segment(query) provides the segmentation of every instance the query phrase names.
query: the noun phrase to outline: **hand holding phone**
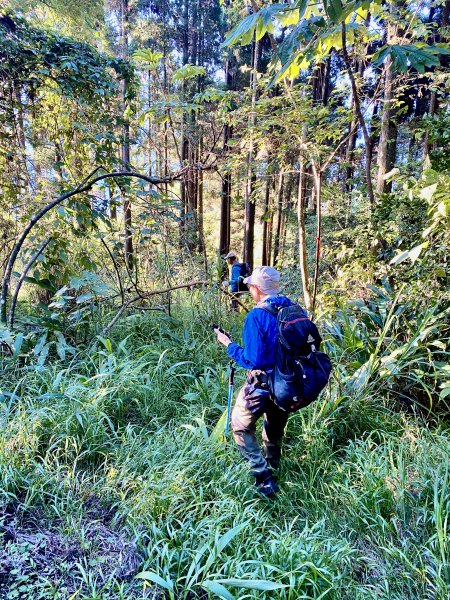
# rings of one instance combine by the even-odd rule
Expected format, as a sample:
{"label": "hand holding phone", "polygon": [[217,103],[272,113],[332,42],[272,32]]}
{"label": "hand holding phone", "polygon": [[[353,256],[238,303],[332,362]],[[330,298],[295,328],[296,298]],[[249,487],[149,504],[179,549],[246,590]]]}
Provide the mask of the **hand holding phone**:
{"label": "hand holding phone", "polygon": [[226,347],[228,347],[232,342],[230,335],[230,334],[216,324],[213,324],[209,326],[214,330],[217,335],[217,340]]}

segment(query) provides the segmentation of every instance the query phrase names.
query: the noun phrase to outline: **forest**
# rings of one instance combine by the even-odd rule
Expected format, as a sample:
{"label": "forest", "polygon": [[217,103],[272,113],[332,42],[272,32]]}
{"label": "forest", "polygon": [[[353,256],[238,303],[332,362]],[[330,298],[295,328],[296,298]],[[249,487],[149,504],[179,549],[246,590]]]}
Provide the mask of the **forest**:
{"label": "forest", "polygon": [[[2,0],[0,18],[0,599],[60,600],[247,600],[447,600],[450,596],[450,362],[450,75],[450,0],[294,0],[284,3],[248,0]],[[255,305],[247,292],[239,296],[235,309],[226,255],[231,252],[250,267],[272,266],[281,273],[281,292],[302,305],[318,327],[333,368],[329,383],[315,403],[289,415],[276,496],[269,500],[256,493],[248,470],[225,426],[231,363],[210,325],[217,324],[239,342],[245,319]],[[235,398],[246,377],[245,368],[236,371]]]}

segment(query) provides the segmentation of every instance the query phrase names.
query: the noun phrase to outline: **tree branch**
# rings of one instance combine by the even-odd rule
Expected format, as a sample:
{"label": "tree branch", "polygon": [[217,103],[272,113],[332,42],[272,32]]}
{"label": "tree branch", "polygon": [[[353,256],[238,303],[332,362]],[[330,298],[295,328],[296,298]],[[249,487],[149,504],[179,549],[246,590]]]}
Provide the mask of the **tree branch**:
{"label": "tree branch", "polygon": [[208,282],[204,281],[195,281],[190,283],[171,287],[165,289],[148,292],[142,294],[134,297],[129,300],[122,305],[119,310],[115,316],[111,321],[103,330],[102,335],[108,332],[115,324],[126,309],[133,303],[143,299],[148,298],[154,295],[163,294],[174,290],[186,288],[190,288],[195,287],[201,285],[207,285]]}

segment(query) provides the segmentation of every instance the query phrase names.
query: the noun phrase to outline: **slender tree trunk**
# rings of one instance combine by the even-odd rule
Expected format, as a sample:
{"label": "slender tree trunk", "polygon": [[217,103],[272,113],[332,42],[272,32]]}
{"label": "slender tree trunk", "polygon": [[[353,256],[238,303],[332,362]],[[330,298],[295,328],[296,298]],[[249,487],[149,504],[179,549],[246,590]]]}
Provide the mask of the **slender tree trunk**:
{"label": "slender tree trunk", "polygon": [[[429,131],[426,130],[423,145],[423,168],[430,168],[430,159],[429,155],[430,151],[429,135]],[[431,91],[429,111],[428,113],[431,117],[435,114],[437,107],[437,95],[435,91]]]}
{"label": "slender tree trunk", "polygon": [[[190,239],[192,214],[189,214],[192,201],[190,197],[190,179],[191,175],[189,167],[181,183],[181,194],[182,211],[180,224],[181,226],[181,237],[182,245],[187,243],[188,247],[192,247],[192,240]],[[188,64],[189,60],[189,4],[188,0],[184,0],[183,11],[182,50],[182,66]],[[183,110],[181,122],[181,167],[189,166],[189,150],[188,127],[188,112]],[[183,80],[182,89],[182,97],[186,100],[186,82]]]}
{"label": "slender tree trunk", "polygon": [[316,190],[313,182],[313,178],[312,169],[310,165],[305,171],[306,176],[305,183],[305,191],[307,202],[307,213],[313,216],[316,212]]}
{"label": "slender tree trunk", "polygon": [[367,128],[363,113],[362,112],[360,99],[356,84],[355,79],[347,49],[346,42],[346,26],[344,21],[342,24],[342,48],[344,60],[352,89],[353,99],[358,118],[363,135],[365,148],[365,171],[367,188],[370,204],[373,205],[375,201],[371,176],[372,152],[372,146],[370,137]]}
{"label": "slender tree trunk", "polygon": [[14,98],[17,108],[17,135],[20,151],[20,161],[22,165],[23,175],[23,179],[25,183],[24,192],[29,185],[29,177],[27,161],[26,146],[26,141],[24,121],[25,121],[21,95],[20,85],[16,82],[14,82]]}
{"label": "slender tree trunk", "polygon": [[[204,235],[204,209],[203,200],[204,202],[203,193],[203,170],[197,171],[197,209],[198,219],[199,241],[199,252],[203,254],[205,250]],[[197,163],[203,152],[203,138],[204,137],[200,136],[197,156],[198,156]]]}
{"label": "slender tree trunk", "polygon": [[284,189],[284,174],[282,170],[279,174],[278,186],[277,197],[277,210],[276,214],[277,222],[276,231],[274,239],[273,254],[273,264],[276,266],[278,258],[280,241],[281,226],[282,218],[283,205]]}
{"label": "slender tree trunk", "polygon": [[[153,125],[151,114],[152,100],[152,92],[151,83],[152,85],[151,76],[151,70],[149,69],[147,74],[148,78],[148,85],[147,89],[148,101],[148,126],[147,143],[148,165],[148,175],[151,176],[152,174],[152,169],[153,155],[152,151]],[[149,185],[149,191],[153,188]]]}
{"label": "slender tree trunk", "polygon": [[[381,121],[380,137],[379,141],[377,163],[378,169],[376,190],[378,194],[389,192],[392,184],[385,181],[385,176],[393,167],[395,163],[395,150],[397,134],[397,130],[394,118],[394,110],[393,106],[394,94],[393,89],[395,76],[391,57],[389,56],[386,61],[385,66],[383,109]],[[392,34],[388,36],[388,41],[392,38]],[[392,29],[389,24],[388,29]]]}
{"label": "slender tree trunk", "polygon": [[285,257],[285,251],[286,245],[288,224],[291,212],[292,206],[292,195],[297,178],[292,175],[289,175],[287,184],[285,187],[285,203],[284,201],[285,208],[282,214],[282,219],[280,235],[280,260],[283,261]]}
{"label": "slender tree trunk", "polygon": [[354,164],[354,153],[356,145],[358,122],[358,117],[353,102],[353,114],[350,126],[350,131],[347,143],[345,155],[345,174],[343,184],[343,191],[350,192],[353,186],[351,181],[353,177],[355,165]]}
{"label": "slender tree trunk", "polygon": [[[122,113],[123,115],[122,138],[121,151],[122,171],[131,171],[130,160],[130,129],[128,117],[126,117],[127,99],[127,82],[125,78],[121,82]],[[125,261],[129,269],[132,270],[134,254],[133,251],[132,228],[132,222],[131,201],[127,198],[125,189],[121,188],[121,195],[124,217],[124,227]],[[126,60],[128,53],[128,32],[129,10],[128,0],[122,0],[121,30],[122,44],[122,58]]]}
{"label": "slender tree trunk", "polygon": [[299,264],[301,276],[304,302],[306,310],[311,311],[312,306],[311,301],[308,265],[307,258],[307,247],[305,221],[305,216],[304,171],[304,162],[302,157],[300,157],[300,171],[298,181],[297,206],[297,218],[299,237]]}
{"label": "slender tree trunk", "polygon": [[322,88],[322,101],[325,107],[327,105],[330,93],[330,86],[331,64],[331,55],[327,57],[325,63],[325,67]]}
{"label": "slender tree trunk", "polygon": [[[231,173],[228,169],[222,178],[221,197],[221,206],[220,229],[219,250],[221,254],[227,254],[230,250],[230,234],[231,212]],[[229,141],[232,137],[232,128],[227,122],[224,127],[223,136],[223,151],[226,156],[229,149]]]}
{"label": "slender tree trunk", "polygon": [[268,176],[266,183],[265,190],[265,194],[263,230],[262,251],[262,265],[268,265],[269,256],[268,247],[268,228],[270,215],[269,211],[270,207],[270,179]]}
{"label": "slender tree trunk", "polygon": [[257,93],[257,76],[259,49],[260,45],[258,41],[254,40],[253,45],[253,65],[251,80],[252,97],[251,100],[251,113],[249,119],[249,132],[250,138],[248,152],[247,183],[246,188],[245,211],[244,238],[244,261],[253,267],[254,245],[255,206],[254,192],[256,180],[256,175],[254,171],[254,136],[253,132],[256,122],[256,117],[255,113]]}
{"label": "slender tree trunk", "polygon": [[316,241],[316,248],[315,267],[313,285],[313,291],[311,303],[311,308],[313,315],[314,313],[317,296],[318,284],[319,268],[321,249],[321,197],[323,173],[317,169],[316,165],[312,162],[312,168],[314,180],[314,184],[317,200],[317,212]]}
{"label": "slender tree trunk", "polygon": [[[352,97],[352,107],[353,111],[352,116],[352,120],[350,126],[349,136],[347,142],[345,157],[346,166],[345,171],[345,178],[343,184],[343,191],[349,192],[352,190],[353,186],[351,181],[354,175],[355,166],[354,163],[354,154],[358,131],[358,116],[353,96]],[[358,63],[358,74],[360,78],[363,76],[364,70],[364,63],[361,59]]]}
{"label": "slender tree trunk", "polygon": [[[167,107],[165,111],[164,132],[164,177],[168,177],[168,132],[169,110]],[[164,95],[167,99],[168,89],[167,64],[167,49],[164,43],[163,54],[163,83]],[[168,183],[165,183],[164,189],[167,197],[168,191]]]}
{"label": "slender tree trunk", "polygon": [[[267,265],[272,265],[272,250],[273,228],[273,216],[272,199],[272,195],[270,195],[269,200],[269,219],[268,223],[267,242]],[[275,193],[275,185],[273,181],[271,184],[271,188]]]}

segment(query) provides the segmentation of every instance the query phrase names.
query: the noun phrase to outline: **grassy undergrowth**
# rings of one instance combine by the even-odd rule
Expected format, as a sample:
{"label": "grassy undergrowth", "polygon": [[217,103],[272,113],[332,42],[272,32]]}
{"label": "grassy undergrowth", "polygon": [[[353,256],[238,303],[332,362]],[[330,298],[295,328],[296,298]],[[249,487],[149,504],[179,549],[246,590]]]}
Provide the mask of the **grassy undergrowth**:
{"label": "grassy undergrowth", "polygon": [[[329,349],[334,358],[339,385],[334,384],[321,401],[289,418],[280,493],[272,504],[254,496],[251,480],[232,443],[223,443],[212,432],[225,407],[227,390],[226,358],[205,326],[212,318],[203,305],[188,308],[179,304],[172,318],[161,314],[130,315],[118,325],[109,339],[96,338],[87,349],[66,362],[54,359],[45,366],[4,360],[2,365],[0,407],[0,533],[3,539],[0,555],[0,598],[155,599],[235,598],[306,599],[448,599],[450,587],[449,543],[448,539],[450,435],[442,424],[428,425],[412,411],[403,412],[394,404],[393,379],[415,371],[426,359],[426,352],[404,353],[405,361],[392,371],[392,348],[371,346],[370,334],[361,346],[356,328],[337,319],[329,329]],[[241,323],[227,323],[237,337]]]}

